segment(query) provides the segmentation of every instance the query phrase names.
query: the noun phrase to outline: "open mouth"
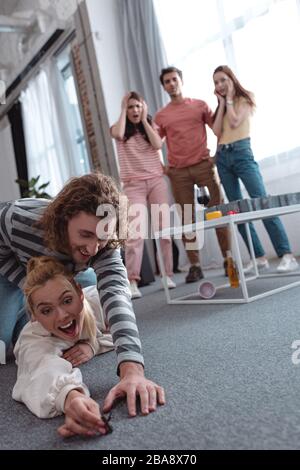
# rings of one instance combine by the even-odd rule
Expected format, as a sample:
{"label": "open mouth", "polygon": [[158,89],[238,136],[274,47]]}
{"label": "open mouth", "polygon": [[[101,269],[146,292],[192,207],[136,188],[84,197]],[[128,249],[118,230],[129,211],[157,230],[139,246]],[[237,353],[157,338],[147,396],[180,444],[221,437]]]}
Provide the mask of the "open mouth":
{"label": "open mouth", "polygon": [[76,335],[76,329],[77,323],[75,319],[65,325],[58,328],[61,331],[68,336],[73,337]]}
{"label": "open mouth", "polygon": [[87,258],[91,257],[90,256],[90,254],[86,251],[83,249],[79,249],[80,254],[84,257]]}

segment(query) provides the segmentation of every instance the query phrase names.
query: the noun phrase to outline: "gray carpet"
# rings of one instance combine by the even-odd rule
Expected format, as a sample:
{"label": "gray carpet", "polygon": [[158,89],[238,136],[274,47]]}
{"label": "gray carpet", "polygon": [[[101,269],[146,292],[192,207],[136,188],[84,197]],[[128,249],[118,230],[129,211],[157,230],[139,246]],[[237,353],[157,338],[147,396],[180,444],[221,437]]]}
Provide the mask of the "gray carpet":
{"label": "gray carpet", "polygon": [[[294,365],[291,360],[293,340],[300,339],[300,289],[296,288],[249,304],[237,305],[184,305],[167,306],[159,278],[155,283],[142,289],[143,298],[135,300],[134,304],[145,355],[147,376],[165,387],[168,403],[147,417],[128,418],[125,405],[122,401],[114,408],[112,419],[113,433],[104,437],[90,438],[75,437],[63,440],[56,434],[56,429],[63,421],[63,417],[47,420],[36,419],[22,404],[14,402],[10,396],[16,375],[16,368],[11,357],[7,366],[0,366],[1,389],[0,394],[0,449],[65,449],[126,450],[143,449],[147,450],[258,449],[298,449],[300,429],[300,366]],[[101,403],[109,390],[116,382],[115,353],[108,353],[89,362],[81,367],[85,381],[90,388],[93,397]],[[194,286],[184,285],[183,274],[178,274],[175,279],[180,285],[179,289],[188,294]],[[257,286],[258,291],[265,281],[260,281]],[[272,280],[273,285],[280,281]]]}

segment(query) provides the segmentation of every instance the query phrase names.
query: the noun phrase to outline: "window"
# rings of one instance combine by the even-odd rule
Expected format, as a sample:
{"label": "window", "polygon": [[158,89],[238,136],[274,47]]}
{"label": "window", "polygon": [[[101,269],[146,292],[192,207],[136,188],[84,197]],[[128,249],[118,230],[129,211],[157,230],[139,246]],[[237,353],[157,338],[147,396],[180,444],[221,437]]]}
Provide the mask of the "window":
{"label": "window", "polygon": [[90,166],[84,135],[81,118],[78,101],[75,83],[69,53],[69,48],[65,48],[59,55],[57,59],[57,65],[61,74],[67,99],[67,105],[65,111],[69,120],[71,125],[74,142],[76,142],[76,147],[78,151],[76,155],[74,155],[76,171],[78,175],[90,172]]}
{"label": "window", "polygon": [[[218,65],[226,63],[234,70],[244,87],[254,92],[257,104],[257,109],[253,119],[251,136],[256,159],[261,159],[284,152],[288,152],[300,146],[300,135],[298,129],[298,110],[300,106],[300,95],[297,90],[300,73],[299,49],[300,43],[300,0],[201,0],[154,0],[158,20],[169,63],[182,69],[184,75],[185,95],[203,99],[214,109],[217,103],[213,93],[212,72]],[[213,136],[209,135],[209,146],[214,152],[215,140]]]}

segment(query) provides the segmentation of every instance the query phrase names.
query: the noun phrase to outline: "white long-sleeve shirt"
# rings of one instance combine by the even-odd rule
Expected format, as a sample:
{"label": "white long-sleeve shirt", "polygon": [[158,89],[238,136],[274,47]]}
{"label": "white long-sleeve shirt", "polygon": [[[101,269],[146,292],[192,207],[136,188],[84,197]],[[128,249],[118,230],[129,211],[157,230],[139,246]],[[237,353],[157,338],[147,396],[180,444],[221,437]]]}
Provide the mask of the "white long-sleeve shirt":
{"label": "white long-sleeve shirt", "polygon": [[[12,395],[15,400],[22,402],[39,418],[50,418],[64,413],[64,405],[67,394],[73,389],[80,389],[85,395],[89,396],[89,391],[83,381],[81,372],[78,368],[74,368],[70,362],[62,358],[63,352],[73,346],[76,342],[64,340],[51,335],[39,322],[35,321],[26,324],[21,333],[15,347],[14,352],[18,368],[17,381],[13,389]],[[94,285],[83,289],[86,299],[89,303],[96,319],[97,333],[95,354],[101,354],[114,348],[111,334],[106,332],[106,328],[97,290]],[[84,330],[81,335],[80,340],[87,339]]]}

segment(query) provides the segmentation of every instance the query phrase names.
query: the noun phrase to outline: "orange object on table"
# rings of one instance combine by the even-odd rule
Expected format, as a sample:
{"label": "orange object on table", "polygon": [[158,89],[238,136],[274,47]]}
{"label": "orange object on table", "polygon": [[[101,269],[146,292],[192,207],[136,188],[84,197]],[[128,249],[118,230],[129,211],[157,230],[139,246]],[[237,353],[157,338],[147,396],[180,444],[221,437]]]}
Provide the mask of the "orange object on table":
{"label": "orange object on table", "polygon": [[206,220],[211,220],[213,219],[222,217],[222,212],[220,211],[212,211],[214,212],[210,212],[206,213]]}

